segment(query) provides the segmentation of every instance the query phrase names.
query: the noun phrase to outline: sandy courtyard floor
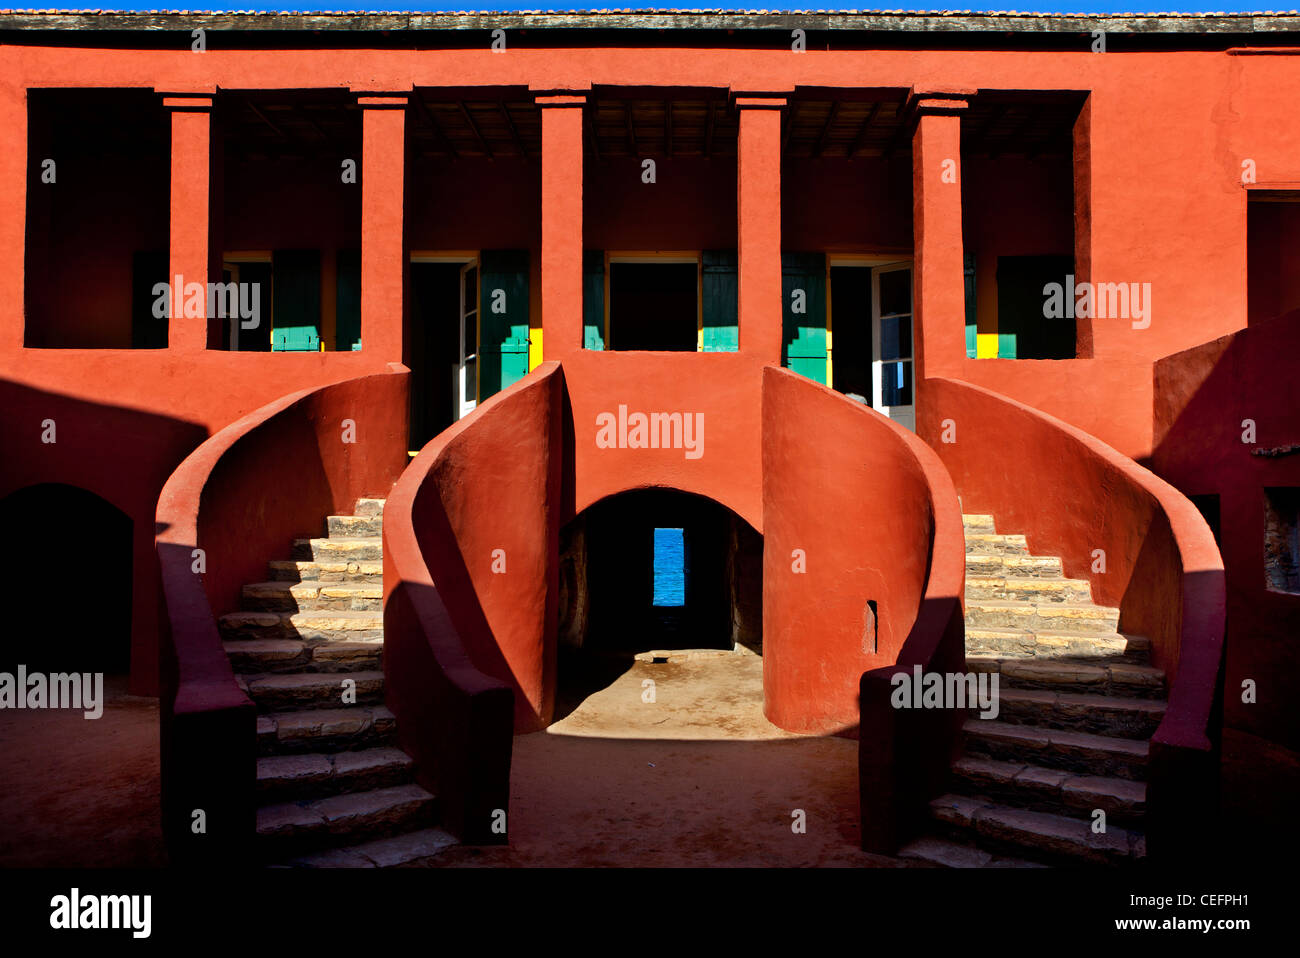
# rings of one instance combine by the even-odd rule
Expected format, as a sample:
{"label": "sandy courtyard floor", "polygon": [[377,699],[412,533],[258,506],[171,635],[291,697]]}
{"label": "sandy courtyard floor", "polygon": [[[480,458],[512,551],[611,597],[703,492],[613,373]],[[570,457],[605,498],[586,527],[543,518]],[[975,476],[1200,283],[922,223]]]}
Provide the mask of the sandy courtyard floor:
{"label": "sandy courtyard floor", "polygon": [[[509,848],[451,850],[444,859],[446,865],[591,866],[833,866],[896,865],[895,860],[867,855],[858,848],[857,743],[848,739],[795,736],[772,725],[762,715],[762,659],[756,656],[725,653],[676,654],[665,663],[595,665],[585,685],[613,681],[576,703],[582,692],[559,705],[563,718],[546,731],[515,738]],[[806,831],[794,831],[795,811],[801,811]],[[647,682],[653,682],[654,702],[646,702]]]}

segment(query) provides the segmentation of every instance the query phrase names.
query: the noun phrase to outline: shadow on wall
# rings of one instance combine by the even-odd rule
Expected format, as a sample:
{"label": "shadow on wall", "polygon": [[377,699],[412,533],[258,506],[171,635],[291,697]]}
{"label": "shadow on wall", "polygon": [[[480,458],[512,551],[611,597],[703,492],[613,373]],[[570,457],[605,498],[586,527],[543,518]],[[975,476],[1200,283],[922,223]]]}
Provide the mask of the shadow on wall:
{"label": "shadow on wall", "polygon": [[[206,428],[193,422],[85,400],[0,379],[0,451],[0,497],[42,484],[61,484],[95,496],[128,519],[130,544],[121,561],[131,570],[124,582],[130,596],[130,692],[144,695],[158,695],[158,635],[161,594],[157,557],[153,545],[155,508],[161,488],[177,465],[208,436]],[[66,529],[57,550],[32,578],[31,588],[40,588],[38,580],[57,580],[73,573],[83,586],[100,574],[111,579],[102,544],[94,539],[92,529],[73,527]],[[66,605],[66,596],[60,596],[55,608]],[[49,526],[43,526],[41,535],[49,539]]]}
{"label": "shadow on wall", "polygon": [[[1300,695],[1300,647],[1293,639],[1300,630],[1300,592],[1286,585],[1287,576],[1279,573],[1300,563],[1300,548],[1295,533],[1300,485],[1300,403],[1294,390],[1295,357],[1300,350],[1300,311],[1291,313],[1160,360],[1155,365],[1155,436],[1154,471],[1192,498],[1209,515],[1225,564],[1227,601],[1226,697],[1222,701],[1226,724],[1291,748],[1300,750],[1300,716],[1293,704]],[[1242,701],[1247,681],[1255,683],[1255,702]]]}

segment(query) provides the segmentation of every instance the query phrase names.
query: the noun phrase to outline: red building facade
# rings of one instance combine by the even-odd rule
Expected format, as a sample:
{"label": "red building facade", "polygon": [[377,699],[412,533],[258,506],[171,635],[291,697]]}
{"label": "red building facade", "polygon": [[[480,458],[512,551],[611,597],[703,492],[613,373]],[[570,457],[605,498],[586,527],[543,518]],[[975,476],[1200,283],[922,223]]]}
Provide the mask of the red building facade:
{"label": "red building facade", "polygon": [[[15,511],[67,510],[78,489],[130,524],[104,545],[130,574],[130,608],[119,609],[133,691],[163,695],[176,741],[251,741],[251,704],[233,681],[214,626],[288,540],[364,497],[387,497],[383,590],[387,695],[422,774],[438,783],[464,833],[484,840],[509,762],[509,732],[545,727],[554,711],[556,645],[574,598],[565,565],[574,523],[592,506],[640,489],[677,489],[724,507],[736,536],[760,534],[765,711],[782,728],[819,734],[861,730],[865,781],[899,800],[871,808],[882,848],[910,830],[906,801],[931,798],[955,732],[877,714],[873,680],[905,664],[961,668],[963,513],[983,513],[1055,556],[1150,647],[1169,684],[1169,709],[1153,744],[1152,806],[1177,823],[1176,793],[1212,765],[1218,720],[1295,748],[1297,549],[1296,405],[1289,390],[1299,307],[1300,133],[1290,115],[1299,87],[1295,17],[1080,17],[823,14],[74,14],[0,13],[0,114],[11,135],[0,159],[1,495]],[[225,283],[260,297],[232,319],[210,308]],[[176,761],[172,787],[182,793],[197,773]],[[747,600],[734,593],[730,619],[741,634]],[[252,753],[234,749],[229,776],[238,781]]]}

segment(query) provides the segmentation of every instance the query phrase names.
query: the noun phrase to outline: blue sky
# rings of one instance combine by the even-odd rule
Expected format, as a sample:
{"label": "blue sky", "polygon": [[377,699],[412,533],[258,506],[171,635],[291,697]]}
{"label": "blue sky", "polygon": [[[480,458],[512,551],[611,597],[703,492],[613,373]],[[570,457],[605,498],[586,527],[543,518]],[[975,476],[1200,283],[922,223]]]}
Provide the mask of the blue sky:
{"label": "blue sky", "polygon": [[[981,6],[969,0],[951,0],[929,4],[908,4],[893,0],[847,3],[830,0],[804,0],[798,3],[784,0],[751,0],[747,4],[722,0],[698,0],[676,4],[627,0],[607,3],[551,2],[544,0],[467,0],[463,2],[430,2],[426,0],[340,2],[336,0],[282,0],[278,2],[203,0],[102,0],[98,3],[57,2],[31,3],[30,8],[147,10],[156,9],[241,10],[305,10],[309,11],[384,10],[582,10],[667,8],[784,10],[789,9],[913,9],[917,10],[974,9],[1069,13],[1158,12],[1247,12],[1271,9],[1289,10],[1285,3],[1234,3],[1230,0],[1209,0],[1201,4],[1162,0],[1009,0],[1003,3]],[[20,0],[13,6],[25,6]]]}

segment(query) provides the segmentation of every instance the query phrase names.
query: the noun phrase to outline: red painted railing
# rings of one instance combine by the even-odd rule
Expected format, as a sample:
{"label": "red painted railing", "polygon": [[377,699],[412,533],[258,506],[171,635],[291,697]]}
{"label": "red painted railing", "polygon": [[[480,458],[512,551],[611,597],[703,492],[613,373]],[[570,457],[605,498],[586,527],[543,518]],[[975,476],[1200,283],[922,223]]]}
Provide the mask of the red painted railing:
{"label": "red painted railing", "polygon": [[1089,579],[1096,602],[1120,608],[1120,630],[1150,638],[1153,664],[1165,670],[1170,686],[1167,712],[1151,741],[1146,842],[1151,856],[1168,857],[1196,844],[1184,842],[1213,804],[1217,785],[1219,685],[1222,676],[1225,626],[1225,584],[1222,560],[1211,531],[1194,505],[1172,486],[1096,438],[1060,420],[987,389],[954,380],[931,378],[922,383],[917,432],[937,450],[962,496],[964,512],[993,514],[1004,531],[1025,533],[1032,551],[1062,556],[1066,576]]}
{"label": "red painted railing", "polygon": [[389,371],[290,394],[234,422],[203,443],[180,464],[161,491],[156,514],[156,545],[161,567],[163,593],[162,795],[164,835],[173,861],[186,863],[237,862],[246,858],[255,829],[256,710],[237,684],[216,623],[216,615],[236,609],[242,584],[265,579],[267,559],[287,556],[292,538],[320,528],[325,515],[350,512],[359,497],[385,495],[405,464],[408,369],[392,363]]}
{"label": "red painted railing", "polygon": [[[416,758],[418,780],[438,796],[444,825],[468,843],[505,843],[514,730],[544,726],[549,719],[546,685],[554,676],[557,583],[554,560],[558,540],[559,426],[563,382],[558,363],[546,363],[431,440],[406,470],[387,501],[384,526],[386,688],[403,746]],[[508,559],[508,576],[490,572],[493,551]]]}

